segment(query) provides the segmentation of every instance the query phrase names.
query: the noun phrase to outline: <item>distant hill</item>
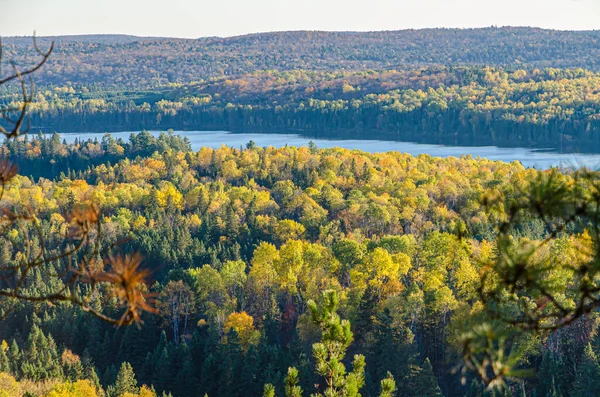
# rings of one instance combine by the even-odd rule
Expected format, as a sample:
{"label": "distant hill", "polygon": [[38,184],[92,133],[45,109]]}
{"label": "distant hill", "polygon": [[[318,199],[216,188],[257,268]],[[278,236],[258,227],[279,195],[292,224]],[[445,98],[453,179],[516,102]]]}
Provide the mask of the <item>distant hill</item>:
{"label": "distant hill", "polygon": [[[322,71],[333,70],[396,69],[435,65],[485,65],[527,69],[553,67],[600,70],[600,31],[559,31],[520,27],[473,29],[433,29],[373,32],[335,32],[303,31],[264,33],[225,38],[212,37],[195,39],[153,38],[119,35],[62,36],[51,38],[40,38],[40,45],[46,44],[52,39],[56,41],[56,51],[48,65],[37,77],[39,83],[64,85],[69,82],[77,84],[139,88],[150,87],[168,83],[184,83],[228,75],[235,75],[268,69],[281,71],[299,69]],[[31,39],[24,37],[4,38],[5,53],[22,64],[33,61],[35,54],[31,46]]]}
{"label": "distant hill", "polygon": [[[145,40],[146,38],[131,35],[109,34],[90,34],[86,35],[73,35],[51,36],[47,36],[37,37],[41,44],[50,41],[54,41],[62,45],[76,43],[90,43],[114,45],[136,42]],[[31,46],[32,36],[14,36],[4,38],[6,44],[15,44],[19,47],[24,47]],[[149,39],[156,39],[154,38],[147,38]]]}

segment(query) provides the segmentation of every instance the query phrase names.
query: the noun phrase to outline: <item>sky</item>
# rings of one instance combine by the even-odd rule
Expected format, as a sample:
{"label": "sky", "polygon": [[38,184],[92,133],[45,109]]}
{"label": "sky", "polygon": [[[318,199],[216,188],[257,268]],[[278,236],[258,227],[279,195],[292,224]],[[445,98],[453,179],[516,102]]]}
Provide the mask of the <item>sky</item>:
{"label": "sky", "polygon": [[600,0],[209,0],[0,0],[0,36],[31,35],[35,29],[39,36],[75,34],[97,34],[102,33],[195,38],[209,36],[232,36],[260,32],[292,30],[363,31],[437,27],[531,26],[565,30],[585,30],[600,29]]}

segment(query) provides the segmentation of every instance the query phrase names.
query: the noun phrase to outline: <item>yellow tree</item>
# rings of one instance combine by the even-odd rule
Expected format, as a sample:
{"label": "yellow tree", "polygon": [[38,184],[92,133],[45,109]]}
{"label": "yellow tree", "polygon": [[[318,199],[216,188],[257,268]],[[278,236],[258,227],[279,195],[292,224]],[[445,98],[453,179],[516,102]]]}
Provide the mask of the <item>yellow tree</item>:
{"label": "yellow tree", "polygon": [[234,329],[238,335],[241,344],[245,352],[251,344],[257,344],[260,337],[260,332],[254,328],[254,319],[245,312],[234,312],[229,315],[225,321],[224,328],[226,334],[230,329]]}
{"label": "yellow tree", "polygon": [[43,395],[42,397],[99,397],[96,389],[89,380],[79,380],[75,382],[69,382],[61,383],[53,387],[51,391]]}

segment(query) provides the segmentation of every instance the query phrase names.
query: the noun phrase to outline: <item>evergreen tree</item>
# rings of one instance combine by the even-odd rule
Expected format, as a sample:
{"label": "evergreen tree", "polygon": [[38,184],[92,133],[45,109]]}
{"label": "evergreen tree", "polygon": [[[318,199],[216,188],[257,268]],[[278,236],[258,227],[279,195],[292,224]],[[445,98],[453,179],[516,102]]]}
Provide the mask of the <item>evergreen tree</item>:
{"label": "evergreen tree", "polygon": [[14,376],[18,377],[21,375],[20,368],[21,353],[18,345],[15,338],[13,338],[10,345],[7,356],[8,356],[9,368],[9,372],[13,374]]}
{"label": "evergreen tree", "polygon": [[[396,380],[406,379],[409,376],[410,366],[415,364],[417,355],[416,347],[413,340],[412,333],[406,328],[395,326],[390,311],[386,308],[384,311],[376,316],[373,336],[374,340],[370,350],[369,359],[371,373],[373,379],[382,379],[386,377],[389,371]],[[408,394],[411,390],[405,389],[403,382],[399,382],[400,395]]]}
{"label": "evergreen tree", "polygon": [[552,394],[550,389],[553,385],[561,393],[561,386],[565,384],[566,380],[564,376],[564,366],[561,358],[558,354],[554,354],[548,349],[544,354],[543,358],[537,373],[538,383],[536,389],[537,396],[548,396]]}
{"label": "evergreen tree", "polygon": [[97,361],[98,367],[102,369],[107,367],[113,363],[114,357],[113,345],[113,341],[107,329],[104,335],[103,341],[99,356]]}
{"label": "evergreen tree", "polygon": [[62,378],[63,374],[55,343],[51,336],[46,337],[38,326],[34,325],[31,330],[24,349],[20,364],[20,371],[23,377],[33,380],[38,381],[49,379],[58,379]]}
{"label": "evergreen tree", "polygon": [[79,357],[74,354],[69,350],[64,350],[62,357],[62,363],[64,375],[67,380],[74,382],[80,379],[84,379],[84,367]]}
{"label": "evergreen tree", "polygon": [[120,396],[123,394],[128,393],[137,394],[139,390],[137,382],[134,371],[131,365],[127,362],[123,362],[120,368],[116,378],[114,386],[115,396]]}
{"label": "evergreen tree", "polygon": [[359,346],[364,347],[368,338],[368,335],[372,328],[376,312],[378,301],[375,289],[369,285],[363,294],[359,303],[356,319],[354,326],[356,337],[356,341]]}
{"label": "evergreen tree", "polygon": [[396,390],[397,392],[396,383],[393,376],[389,371],[386,377],[387,378],[382,379],[380,383],[381,390],[379,396],[382,397],[394,397]]}
{"label": "evergreen tree", "polygon": [[112,386],[114,383],[116,379],[117,375],[117,370],[115,366],[113,365],[109,365],[111,366],[107,367],[103,374],[102,379],[102,384],[106,387]]}
{"label": "evergreen tree", "polygon": [[412,392],[413,397],[441,397],[443,396],[431,364],[427,357],[421,367],[412,366],[411,374],[408,380],[408,386]]}
{"label": "evergreen tree", "polygon": [[347,374],[343,362],[347,350],[353,340],[353,335],[350,329],[350,323],[346,320],[341,320],[337,312],[339,304],[339,299],[335,291],[325,291],[321,305],[317,305],[314,301],[309,301],[308,305],[312,320],[322,329],[322,337],[320,342],[313,345],[313,353],[315,361],[316,371],[325,381],[322,392],[318,391],[315,396],[358,396],[360,390],[364,384],[364,376],[365,358],[361,355],[355,355],[352,364],[353,370]]}
{"label": "evergreen tree", "polygon": [[600,395],[600,366],[599,366],[595,355],[589,342],[586,347],[581,361],[577,370],[575,380],[571,394],[571,397],[596,396]]}
{"label": "evergreen tree", "polygon": [[[342,320],[337,313],[339,299],[336,292],[332,290],[323,292],[321,304],[317,305],[314,301],[309,301],[307,305],[311,314],[311,318],[322,330],[321,342],[313,344],[313,352],[316,372],[325,380],[322,389],[318,387],[316,392],[311,396],[320,397],[360,397],[360,389],[365,385],[364,369],[365,365],[365,358],[361,355],[355,355],[352,364],[352,371],[348,373],[343,362],[348,348],[353,340],[353,335],[350,329],[350,323],[346,320]],[[302,390],[299,385],[297,368],[289,368],[285,384],[286,397],[302,397]],[[387,377],[381,381],[381,397],[387,397],[392,396],[396,389],[395,382],[392,375],[388,373]],[[266,384],[264,396],[274,396],[274,390],[272,386]]]}
{"label": "evergreen tree", "polygon": [[288,369],[288,373],[285,380],[285,393],[286,397],[302,397],[302,393],[303,393],[302,389],[299,384],[298,372],[296,368],[290,368]]}
{"label": "evergreen tree", "polygon": [[264,385],[263,396],[264,397],[275,397],[275,387],[271,384],[268,383]]}
{"label": "evergreen tree", "polygon": [[219,396],[243,396],[244,392],[242,388],[241,374],[244,361],[243,358],[243,350],[238,336],[234,329],[231,327],[226,336],[226,343],[223,343],[220,349],[218,375],[219,373]]}
{"label": "evergreen tree", "polygon": [[218,375],[219,373],[219,365],[217,360],[213,354],[209,354],[204,361],[201,373],[199,390],[204,393],[210,396],[215,396],[219,395],[218,392],[219,384],[220,380]]}
{"label": "evergreen tree", "polygon": [[547,393],[547,397],[562,397],[562,393],[559,391],[561,390],[556,387],[556,383],[554,378],[552,378],[551,383],[549,389]]}
{"label": "evergreen tree", "polygon": [[155,387],[159,390],[167,390],[172,385],[174,376],[172,354],[172,344],[168,343],[161,333],[161,340],[154,353],[152,356],[153,372],[151,380]]}
{"label": "evergreen tree", "polygon": [[168,389],[180,397],[194,397],[197,389],[197,381],[195,375],[195,370],[194,366],[187,343],[183,342],[176,347],[175,358],[171,361],[171,365],[176,365],[176,373],[173,385],[169,386]]}
{"label": "evergreen tree", "polygon": [[257,378],[258,373],[259,355],[255,345],[250,345],[244,357],[244,363],[241,375],[240,384],[243,391],[249,395],[258,396],[261,392],[261,388]]}

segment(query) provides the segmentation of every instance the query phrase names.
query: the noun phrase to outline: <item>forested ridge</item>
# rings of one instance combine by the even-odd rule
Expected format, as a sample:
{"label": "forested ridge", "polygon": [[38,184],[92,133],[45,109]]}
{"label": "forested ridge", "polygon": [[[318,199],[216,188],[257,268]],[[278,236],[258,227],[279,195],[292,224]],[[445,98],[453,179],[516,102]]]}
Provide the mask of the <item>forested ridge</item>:
{"label": "forested ridge", "polygon": [[[36,73],[37,95],[30,109],[32,126],[47,132],[89,131],[96,132],[151,129],[200,130],[216,129],[237,132],[298,132],[319,137],[352,138],[370,137],[444,144],[551,147],[563,150],[600,151],[598,92],[598,68],[600,56],[600,33],[595,31],[568,32],[528,28],[492,28],[482,29],[431,29],[383,32],[274,32],[226,38],[177,39],[124,36],[69,36],[37,39],[44,46],[54,39],[56,48],[46,67]],[[29,37],[4,39],[4,54],[20,65],[28,65],[32,55]],[[0,105],[19,106],[21,96],[19,91],[6,90],[0,93]]]}
{"label": "forested ridge", "polygon": [[[364,137],[450,144],[555,147],[562,149],[595,150],[600,146],[600,74],[582,69],[557,69],[511,70],[489,67],[429,67],[406,71],[383,71],[367,70],[352,72],[335,71],[321,72],[298,70],[284,72],[262,71],[230,78],[217,78],[193,84],[172,84],[152,90],[132,91],[95,91],[79,86],[43,87],[38,90],[35,103],[30,106],[31,124],[46,131],[105,131],[134,130],[141,126],[150,129],[165,129],[228,130],[236,132],[299,132],[320,137]],[[19,96],[4,95],[3,101],[9,106],[18,106]]]}
{"label": "forested ridge", "polygon": [[[82,140],[67,146],[58,135],[11,140],[1,147],[4,155],[14,160],[22,172],[7,184],[4,199],[9,208],[35,209],[51,248],[69,244],[64,218],[73,203],[95,203],[102,212],[103,245],[144,255],[144,267],[153,270],[147,287],[156,297],[157,314],[146,313],[140,326],[114,327],[69,304],[13,302],[0,328],[0,395],[19,396],[25,391],[42,396],[151,396],[165,392],[177,396],[260,396],[266,383],[275,389],[265,388],[265,395],[323,391],[311,345],[328,336],[324,329],[337,323],[318,326],[310,319],[322,313],[310,301],[336,312],[352,326],[348,354],[363,353],[366,360],[362,396],[379,396],[381,380],[393,375],[400,396],[595,396],[600,380],[596,312],[588,314],[558,332],[536,337],[524,336],[519,342],[518,368],[534,370],[528,377],[507,379],[507,389],[488,391],[474,374],[468,374],[464,385],[456,372],[462,361],[461,328],[486,313],[478,289],[486,264],[498,254],[495,227],[508,217],[504,210],[488,211],[485,198],[501,194],[518,201],[537,178],[553,177],[570,186],[578,178],[572,171],[539,171],[522,166],[467,157],[443,159],[390,152],[377,154],[315,147],[259,148],[251,142],[244,148],[203,149],[192,153],[186,140],[166,133],[157,138],[143,132],[124,142],[107,135],[100,141]],[[554,263],[544,278],[567,304],[576,298],[567,280],[574,278],[568,265],[585,261],[593,231],[577,226],[549,241],[534,254],[535,264]],[[548,225],[533,217],[524,217],[513,235],[516,240],[534,242],[548,239]],[[3,264],[17,263],[22,255],[16,248],[29,236],[28,229],[13,228],[0,244]],[[61,283],[35,270],[26,277],[25,291],[54,291]],[[117,311],[116,301],[101,285],[91,304]],[[52,271],[60,273],[72,258],[54,261]],[[325,291],[334,291],[339,303],[328,306]],[[530,305],[547,305],[536,296],[529,296]]]}
{"label": "forested ridge", "polygon": [[[167,83],[186,83],[226,75],[236,75],[262,70],[275,70],[282,71],[299,69],[330,70],[396,69],[436,65],[477,65],[540,68],[549,67],[599,69],[600,31],[560,31],[521,27],[493,27],[479,29],[429,29],[379,32],[330,32],[308,31],[264,33],[225,38],[211,37],[195,39],[148,38],[114,35],[41,37],[41,45],[56,40],[56,50],[47,67],[39,73],[39,80],[45,84],[61,85],[71,82],[77,84],[96,84],[106,87],[146,88]],[[20,64],[27,63],[31,55],[30,38],[4,38],[6,55]]]}

